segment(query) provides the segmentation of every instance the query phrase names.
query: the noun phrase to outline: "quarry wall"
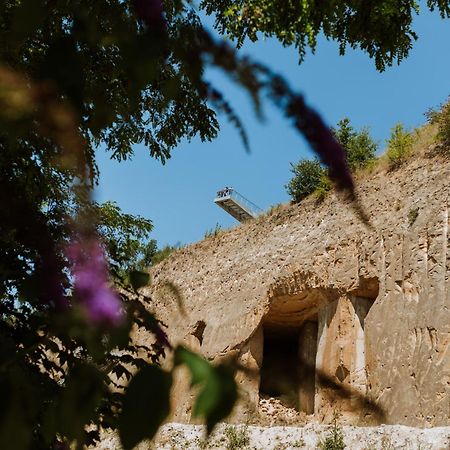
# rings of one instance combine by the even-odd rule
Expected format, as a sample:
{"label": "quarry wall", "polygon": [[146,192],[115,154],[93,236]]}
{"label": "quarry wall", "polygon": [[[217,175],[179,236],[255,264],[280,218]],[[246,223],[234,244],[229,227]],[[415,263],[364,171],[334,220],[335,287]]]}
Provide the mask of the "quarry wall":
{"label": "quarry wall", "polygon": [[[262,398],[277,397],[299,411],[303,420],[330,423],[337,411],[348,424],[385,423],[424,427],[450,425],[450,275],[449,196],[450,164],[448,160],[417,156],[395,171],[379,170],[360,181],[357,188],[360,201],[369,216],[371,227],[364,226],[349,203],[332,193],[320,204],[312,197],[297,205],[281,207],[271,214],[180,250],[151,270],[152,284],[144,291],[153,301],[148,305],[167,326],[170,340],[192,347],[213,362],[233,354],[249,370],[236,375],[242,398],[233,416],[233,421],[257,421]],[[189,379],[180,371],[174,390],[175,421],[189,422],[193,395],[188,389]],[[362,402],[363,398],[380,408],[381,415]],[[180,290],[178,299],[167,283],[172,283]],[[341,386],[348,395],[340,393],[335,386]],[[274,381],[287,387],[285,393]]]}

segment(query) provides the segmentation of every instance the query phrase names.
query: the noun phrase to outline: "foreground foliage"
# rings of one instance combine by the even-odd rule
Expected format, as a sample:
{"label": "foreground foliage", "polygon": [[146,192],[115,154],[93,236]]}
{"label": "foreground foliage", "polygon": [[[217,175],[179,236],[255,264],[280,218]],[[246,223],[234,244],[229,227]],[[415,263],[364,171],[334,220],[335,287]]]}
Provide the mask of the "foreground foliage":
{"label": "foreground foliage", "polygon": [[[374,59],[377,69],[381,71],[393,63],[402,61],[408,54],[417,36],[412,27],[414,15],[419,12],[419,8],[425,6],[409,0],[383,0],[371,3],[360,1],[317,2],[312,0],[297,1],[289,0],[267,0],[263,2],[256,0],[245,1],[225,0],[219,2],[212,0],[202,0],[201,5],[210,14],[215,14],[215,25],[218,30],[236,40],[238,45],[242,45],[247,38],[255,42],[261,34],[267,37],[276,36],[284,46],[293,45],[298,48],[300,60],[304,58],[308,48],[315,50],[318,38],[321,33],[328,39],[339,43],[339,50],[342,55],[348,47],[361,49]],[[450,17],[450,5],[448,1],[434,0],[427,0],[427,7],[431,10],[437,9],[443,17]]]}
{"label": "foreground foliage", "polygon": [[[157,365],[166,354],[174,350],[176,365],[183,364],[191,371],[193,385],[199,390],[194,413],[205,421],[209,431],[230,412],[237,395],[231,368],[225,365],[213,366],[185,349],[172,349],[162,326],[143,305],[151,305],[153,299],[138,297],[137,291],[150,280],[142,268],[158,259],[154,243],[150,238],[151,221],[121,213],[115,204],[96,205],[92,200],[92,189],[99,177],[94,153],[103,147],[118,161],[131,158],[134,144],[144,144],[149,154],[164,163],[182,139],[212,140],[219,131],[218,112],[232,122],[248,146],[244,126],[222,93],[204,77],[208,66],[220,68],[249,94],[257,115],[262,115],[263,102],[270,101],[303,134],[336,185],[353,195],[353,183],[342,148],[323,121],[284,80],[268,68],[239,56],[231,46],[217,41],[203,29],[199,17],[189,2],[178,0],[95,0],[87,3],[79,0],[0,0],[0,200],[3,206],[0,233],[0,390],[3,400],[0,418],[0,448],[13,450],[82,447],[97,440],[99,427],[118,431],[124,448],[128,450],[143,439],[152,437],[169,411],[169,394],[174,368],[162,369]],[[345,27],[340,41],[362,46],[381,63],[406,55],[411,35],[408,18],[412,3],[381,17],[346,14],[348,4],[339,1],[333,8]],[[312,44],[317,28],[330,28],[330,10],[326,8],[306,15]],[[203,2],[203,8],[221,8],[228,25],[233,25],[233,8],[242,6],[237,2]],[[154,338],[139,345],[130,338],[132,332],[142,328]],[[442,15],[449,14],[448,2],[429,2],[429,8],[438,7]],[[285,30],[299,24],[290,15]],[[262,17],[250,9],[247,18]],[[265,24],[258,20],[257,26],[264,32]]]}

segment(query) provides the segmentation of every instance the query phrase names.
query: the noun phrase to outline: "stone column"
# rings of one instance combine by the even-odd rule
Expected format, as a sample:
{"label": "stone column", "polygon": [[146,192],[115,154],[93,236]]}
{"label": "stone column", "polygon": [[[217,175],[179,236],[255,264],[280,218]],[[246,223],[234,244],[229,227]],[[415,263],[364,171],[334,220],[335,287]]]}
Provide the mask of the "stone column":
{"label": "stone column", "polygon": [[263,359],[263,329],[261,324],[256,331],[246,344],[242,348],[240,352],[238,361],[241,366],[245,367],[249,371],[239,371],[236,376],[236,381],[239,390],[240,398],[235,408],[231,418],[232,422],[245,422],[252,419],[253,415],[257,414],[259,403],[260,372]]}
{"label": "stone column", "polygon": [[[363,395],[367,395],[367,378],[366,365],[365,342],[364,320],[367,315],[369,310],[373,303],[374,300],[360,297],[351,297],[351,302],[355,312],[354,328],[355,340],[355,354],[354,363],[350,374],[351,378],[350,382],[353,389]],[[352,405],[357,406],[355,400]]]}
{"label": "stone column", "polygon": [[299,410],[304,412],[307,414],[314,414],[315,383],[315,369],[317,349],[317,342],[318,326],[317,322],[307,321],[302,327],[299,334],[299,353],[298,392]]}
{"label": "stone column", "polygon": [[330,367],[336,366],[333,349],[333,333],[330,328],[337,309],[338,301],[334,301],[319,310],[318,317],[318,337],[316,361],[316,368],[317,372],[316,381],[316,391],[314,409],[314,413],[320,420],[325,421],[330,409],[331,399],[328,391],[325,386],[321,383],[320,376],[323,375],[332,377]]}
{"label": "stone column", "polygon": [[342,297],[328,305],[319,312],[319,326],[318,348],[316,362],[317,370],[338,386],[333,387],[323,383],[317,382],[315,405],[315,412],[322,421],[327,422],[332,421],[334,412],[340,413],[344,422],[351,423],[356,423],[360,414],[361,403],[358,394],[365,395],[367,382],[366,375],[364,323],[364,319],[372,303],[370,299],[352,297],[348,295]]}

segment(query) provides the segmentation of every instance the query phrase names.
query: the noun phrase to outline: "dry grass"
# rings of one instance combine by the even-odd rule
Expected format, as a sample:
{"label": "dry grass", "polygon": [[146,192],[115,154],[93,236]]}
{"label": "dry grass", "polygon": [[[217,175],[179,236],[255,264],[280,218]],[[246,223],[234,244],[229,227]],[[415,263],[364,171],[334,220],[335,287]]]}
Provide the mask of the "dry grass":
{"label": "dry grass", "polygon": [[[430,146],[436,143],[436,137],[438,130],[437,125],[426,124],[417,128],[412,131],[413,139],[413,143],[408,159],[409,160],[413,158],[421,157],[428,154]],[[372,175],[389,172],[390,168],[390,163],[386,153],[386,148],[384,153],[365,167],[357,170],[354,174],[356,180],[358,181],[363,180]]]}

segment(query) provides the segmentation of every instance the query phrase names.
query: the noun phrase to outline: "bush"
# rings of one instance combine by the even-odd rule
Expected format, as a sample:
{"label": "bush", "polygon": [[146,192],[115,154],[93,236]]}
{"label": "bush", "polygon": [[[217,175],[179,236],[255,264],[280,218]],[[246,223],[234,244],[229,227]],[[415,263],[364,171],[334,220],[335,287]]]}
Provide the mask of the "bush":
{"label": "bush", "polygon": [[437,138],[440,143],[446,148],[447,152],[450,152],[450,96],[445,104],[441,105],[439,110],[429,110],[426,115],[430,123],[438,125],[438,131]]}
{"label": "bush", "polygon": [[411,208],[408,214],[408,218],[409,224],[411,227],[415,222],[416,221],[419,214],[419,208],[417,207],[415,208]]}
{"label": "bush", "polygon": [[[298,203],[312,193],[316,191],[319,201],[323,200],[332,186],[325,170],[317,159],[309,160],[304,159],[295,165],[291,163],[291,172],[295,175],[286,186],[287,191],[293,201]],[[364,128],[360,131],[356,131],[350,124],[350,120],[347,117],[338,122],[337,128],[332,130],[336,138],[346,152],[347,158],[347,162],[351,170],[365,167],[375,160],[375,154],[378,147],[377,143],[371,138],[368,128]]]}
{"label": "bush", "polygon": [[372,138],[367,127],[362,129],[361,131],[357,131],[352,127],[348,118],[345,118],[338,122],[337,128],[332,130],[337,140],[345,150],[347,154],[347,162],[351,170],[366,167],[370,162],[374,160],[378,145]]}
{"label": "bush", "polygon": [[328,176],[324,173],[323,173],[320,180],[319,184],[315,191],[318,201],[320,202],[324,200],[327,194],[332,188],[332,183]]}
{"label": "bush", "polygon": [[248,428],[245,426],[240,427],[234,426],[227,426],[224,431],[225,436],[227,440],[226,446],[227,450],[237,450],[242,449],[248,446],[250,442],[250,438],[248,432]]}
{"label": "bush", "polygon": [[180,245],[170,246],[172,245],[166,245],[161,249],[156,251],[152,257],[151,260],[152,265],[158,264],[169,256],[175,251],[180,248]]}
{"label": "bush", "polygon": [[278,203],[276,204],[271,206],[269,210],[268,210],[266,215],[269,216],[273,215],[280,211],[283,207],[283,203]]}
{"label": "bush", "polygon": [[335,419],[333,427],[330,433],[318,446],[318,450],[343,450],[346,448],[341,427],[338,425],[336,419]]}
{"label": "bush", "polygon": [[412,134],[406,130],[402,124],[398,123],[399,124],[395,125],[391,132],[391,137],[387,140],[388,144],[387,155],[389,161],[389,165],[393,168],[397,167],[401,164],[408,158],[411,153],[413,141]]}
{"label": "bush", "polygon": [[295,165],[291,162],[291,171],[294,175],[294,176],[285,187],[286,187],[288,193],[294,202],[298,203],[317,189],[320,185],[325,175],[325,171],[318,160],[305,160],[300,161],[299,163]]}

